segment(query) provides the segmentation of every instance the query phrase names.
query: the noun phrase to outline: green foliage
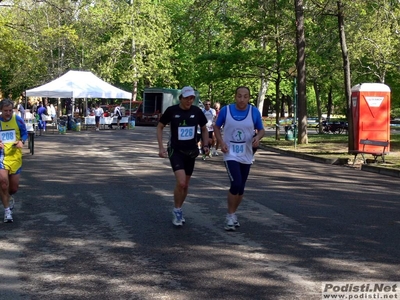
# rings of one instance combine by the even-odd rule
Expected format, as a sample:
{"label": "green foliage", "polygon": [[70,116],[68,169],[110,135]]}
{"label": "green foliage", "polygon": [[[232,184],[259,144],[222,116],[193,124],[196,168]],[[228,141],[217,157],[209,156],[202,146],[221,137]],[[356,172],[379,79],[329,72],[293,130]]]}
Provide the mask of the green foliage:
{"label": "green foliage", "polygon": [[81,46],[85,51],[85,65],[96,66],[96,71],[104,78],[113,82],[126,83],[132,83],[137,80],[142,87],[157,84],[164,86],[173,85],[175,80],[172,74],[170,59],[173,53],[170,44],[171,26],[162,6],[155,6],[152,1],[134,1],[133,5],[123,2],[98,1],[96,6],[89,5],[81,15],[81,24],[80,28],[84,29],[81,33],[87,42]]}
{"label": "green foliage", "polygon": [[[265,95],[272,106],[286,98],[285,111],[290,107],[293,97],[293,80],[287,72],[296,64],[295,31],[295,16],[293,2],[285,0],[165,0],[161,1],[145,0],[96,0],[66,1],[62,0],[42,1],[14,0],[12,7],[0,8],[0,87],[3,94],[17,96],[24,90],[44,83],[72,69],[90,70],[106,80],[127,90],[132,90],[135,81],[140,91],[147,86],[178,88],[189,84],[198,89],[202,98],[227,104],[233,101],[233,92],[238,85],[248,85],[252,93],[252,102],[256,104],[262,77],[268,87]],[[398,1],[381,1],[344,0],[347,44],[351,60],[352,84],[381,81],[389,85],[392,91],[392,113],[397,116],[400,105],[399,69],[400,65],[399,31],[400,6]],[[333,113],[345,114],[346,104],[343,89],[343,69],[337,21],[337,1],[315,0],[306,2],[305,8],[307,106],[309,115],[317,115],[317,101],[314,83],[318,90],[323,113],[327,112],[328,95],[332,96]]]}
{"label": "green foliage", "polygon": [[[42,69],[41,63],[38,59],[37,51],[29,47],[29,45],[22,39],[15,39],[15,32],[18,27],[18,23],[14,19],[10,11],[0,11],[0,41],[1,39],[0,48],[0,90],[3,97],[17,98],[29,85],[35,83],[34,78]],[[29,69],[34,69],[34,72],[29,73]]]}

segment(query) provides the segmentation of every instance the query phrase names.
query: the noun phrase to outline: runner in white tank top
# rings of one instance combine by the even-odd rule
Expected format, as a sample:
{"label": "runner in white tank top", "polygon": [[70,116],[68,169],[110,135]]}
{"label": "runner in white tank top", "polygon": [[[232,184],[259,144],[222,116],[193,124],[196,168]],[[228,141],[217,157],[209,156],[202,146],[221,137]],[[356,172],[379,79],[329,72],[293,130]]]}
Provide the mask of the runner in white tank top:
{"label": "runner in white tank top", "polygon": [[[224,154],[225,165],[227,169],[230,181],[230,188],[228,192],[228,211],[224,228],[229,231],[233,231],[240,226],[235,213],[243,198],[244,190],[252,162],[253,152],[252,147],[258,147],[259,143],[265,132],[262,121],[261,115],[257,108],[249,104],[250,96],[250,89],[242,86],[237,88],[235,94],[235,104],[223,107],[220,112],[214,127],[214,132],[217,139],[221,146],[221,150]],[[222,139],[221,130],[222,125],[224,128],[224,136]],[[255,128],[258,134],[253,137]]]}

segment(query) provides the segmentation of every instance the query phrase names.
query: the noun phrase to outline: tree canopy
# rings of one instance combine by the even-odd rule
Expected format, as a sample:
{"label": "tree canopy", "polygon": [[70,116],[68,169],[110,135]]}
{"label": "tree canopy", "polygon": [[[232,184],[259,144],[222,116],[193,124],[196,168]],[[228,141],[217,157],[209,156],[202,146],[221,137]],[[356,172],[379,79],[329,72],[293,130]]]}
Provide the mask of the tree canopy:
{"label": "tree canopy", "polygon": [[[16,0],[0,2],[0,91],[4,97],[16,98],[25,90],[47,82],[71,70],[89,70],[108,82],[130,91],[138,89],[138,98],[145,87],[179,88],[185,85],[192,85],[199,91],[202,98],[226,104],[233,101],[233,92],[238,85],[248,85],[252,92],[252,100],[265,114],[273,112],[281,114],[293,114],[293,95],[292,78],[288,72],[297,63],[296,38],[296,19],[295,4],[284,0],[100,0]],[[399,26],[400,6],[399,1],[383,0],[342,0],[341,4],[345,12],[345,27],[351,74],[351,85],[363,82],[383,82],[390,86],[392,91],[392,111],[398,115],[400,89],[397,84],[400,79],[400,59],[399,52],[400,30]],[[306,114],[312,116],[324,113],[346,115],[346,101],[338,26],[338,1],[328,0],[304,0],[302,7],[304,14],[305,50],[307,79],[305,87]]]}

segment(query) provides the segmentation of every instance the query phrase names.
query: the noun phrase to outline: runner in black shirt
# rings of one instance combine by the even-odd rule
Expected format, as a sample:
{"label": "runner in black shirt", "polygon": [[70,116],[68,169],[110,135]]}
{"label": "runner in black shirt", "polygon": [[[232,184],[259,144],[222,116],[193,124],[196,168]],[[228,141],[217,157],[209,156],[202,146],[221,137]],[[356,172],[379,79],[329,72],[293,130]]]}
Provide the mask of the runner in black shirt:
{"label": "runner in black shirt", "polygon": [[[188,192],[189,181],[193,172],[196,158],[199,154],[197,143],[197,125],[201,126],[204,145],[208,144],[208,131],[206,127],[207,120],[200,108],[192,105],[195,98],[195,93],[192,87],[188,86],[183,88],[179,97],[180,104],[168,107],[160,119],[157,128],[157,139],[159,147],[159,157],[169,157],[171,165],[175,175],[176,181],[174,192],[174,197],[173,224],[176,226],[182,226],[185,221],[181,208],[184,202]],[[163,128],[170,123],[171,136],[167,151],[163,146]],[[203,150],[207,155],[210,149],[205,145]]]}

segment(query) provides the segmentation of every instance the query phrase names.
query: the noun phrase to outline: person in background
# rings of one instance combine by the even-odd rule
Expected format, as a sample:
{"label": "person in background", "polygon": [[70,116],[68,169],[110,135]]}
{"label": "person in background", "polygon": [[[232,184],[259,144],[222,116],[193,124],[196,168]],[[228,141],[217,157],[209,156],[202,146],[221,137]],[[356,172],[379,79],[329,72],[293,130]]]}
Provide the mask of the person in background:
{"label": "person in background", "polygon": [[70,130],[72,129],[72,108],[73,110],[72,100],[71,98],[67,98],[65,101],[65,109],[67,116],[67,129]]}
{"label": "person in background", "polygon": [[219,102],[215,102],[213,106],[214,110],[216,111],[217,117],[218,117],[220,110],[220,103]]}
{"label": "person in background", "polygon": [[27,105],[26,109],[30,111],[32,113],[33,113],[32,108],[33,104],[31,100],[32,99],[28,99],[27,101]]}
{"label": "person in background", "polygon": [[199,152],[199,154],[203,155],[202,146],[202,140],[201,135],[202,137],[201,127],[199,126],[197,126],[197,135],[196,139]]}
{"label": "person in background", "polygon": [[[215,136],[215,131],[214,134],[215,147],[214,151],[216,151],[211,155],[218,156],[218,150],[219,146],[220,146],[218,141]],[[214,109],[216,113],[216,118],[217,120],[220,110],[220,104],[219,102],[215,102],[213,108],[214,106]]]}
{"label": "person in background", "polygon": [[37,111],[38,118],[38,122],[40,134],[41,135],[43,130],[44,133],[46,130],[46,121],[44,121],[42,115],[46,115],[47,114],[47,110],[45,106],[40,102]]}
{"label": "person in background", "polygon": [[25,111],[24,107],[22,103],[22,100],[20,100],[17,106],[17,109],[20,114],[20,117],[23,119],[21,120],[25,120]]}
{"label": "person in background", "polygon": [[[215,150],[214,145],[215,144],[214,137],[214,130],[213,126],[215,123],[216,118],[216,114],[215,110],[211,107],[211,102],[209,101],[205,101],[204,106],[205,106],[202,110],[207,120],[207,124],[206,124],[208,132],[208,145],[211,151],[210,152],[211,155],[215,154]],[[201,159],[205,160],[206,159],[206,155],[204,153]],[[203,145],[205,145],[204,143],[203,141]]]}
{"label": "person in background", "polygon": [[18,191],[20,175],[22,166],[22,148],[28,136],[24,120],[13,113],[14,103],[9,99],[3,99],[0,103],[0,109],[1,113],[0,120],[0,132],[7,131],[9,134],[2,135],[3,139],[0,143],[0,195],[2,203],[4,207],[4,223],[13,223],[13,218],[12,211],[14,207],[14,200],[12,196],[14,194]]}
{"label": "person in background", "polygon": [[49,114],[51,117],[53,121],[53,123],[56,119],[56,110],[53,104],[51,104],[47,107],[49,108],[48,111],[49,109]]}
{"label": "person in background", "polygon": [[119,104],[115,107],[114,112],[114,114],[117,118],[117,129],[121,129],[120,124],[120,122],[122,118],[122,114],[120,105]]}
{"label": "person in background", "polygon": [[99,131],[100,129],[100,118],[103,117],[104,113],[103,109],[96,103],[95,106],[95,111],[94,109],[95,117],[96,131]]}
{"label": "person in background", "polygon": [[[179,104],[168,107],[161,117],[157,127],[157,138],[159,149],[159,156],[163,158],[169,157],[170,162],[175,176],[174,201],[173,217],[172,224],[178,227],[182,226],[185,221],[183,214],[182,207],[188,193],[189,183],[191,177],[194,169],[196,157],[200,154],[197,145],[197,132],[196,127],[200,124],[203,140],[205,142],[203,150],[207,155],[209,151],[208,144],[208,131],[206,126],[207,120],[202,111],[199,107],[192,105],[195,98],[195,92],[192,87],[186,86],[181,91],[179,98]],[[167,124],[170,124],[170,139],[166,150],[163,143],[163,130]]]}
{"label": "person in background", "polygon": [[46,114],[47,116],[51,116],[51,111],[50,104],[46,104],[48,105],[45,105],[46,109]]}
{"label": "person in background", "polygon": [[[236,214],[236,212],[242,200],[246,183],[252,163],[253,155],[253,148],[258,147],[259,143],[265,132],[260,112],[256,107],[249,104],[250,96],[250,91],[248,87],[240,86],[235,90],[235,103],[226,106],[222,108],[217,119],[214,129],[217,140],[220,142],[223,157],[230,181],[230,187],[227,198],[227,212],[224,229],[228,231],[233,231],[240,226]],[[224,126],[224,136],[221,135],[221,127]],[[256,128],[257,134],[253,135]]]}
{"label": "person in background", "polygon": [[[253,156],[252,163],[256,162],[255,161],[255,153],[257,152],[258,148],[258,147],[253,146],[252,148]],[[253,136],[256,136],[258,132],[255,128]]]}
{"label": "person in background", "polygon": [[39,104],[39,103],[38,101],[34,101],[32,105],[32,111],[31,111],[34,116],[36,116]]}

